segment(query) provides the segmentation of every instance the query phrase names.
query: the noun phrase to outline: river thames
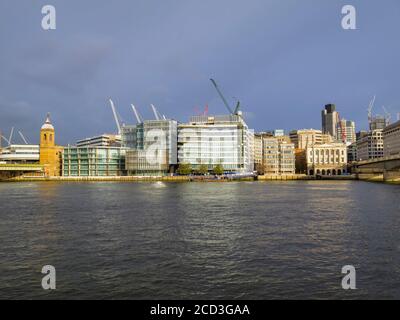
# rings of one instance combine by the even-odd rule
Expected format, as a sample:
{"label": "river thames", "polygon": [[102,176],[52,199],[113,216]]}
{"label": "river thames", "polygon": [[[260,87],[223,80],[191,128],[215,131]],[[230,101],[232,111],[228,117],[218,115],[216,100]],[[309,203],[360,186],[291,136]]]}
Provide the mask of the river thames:
{"label": "river thames", "polygon": [[[0,183],[0,299],[212,299],[400,299],[400,186],[353,181],[289,181],[283,182],[177,183],[56,183],[51,182],[25,183]],[[44,265],[52,265],[56,268],[57,290],[46,291],[41,288],[41,270]],[[357,290],[343,290],[341,268],[346,265],[353,265],[357,271]]]}

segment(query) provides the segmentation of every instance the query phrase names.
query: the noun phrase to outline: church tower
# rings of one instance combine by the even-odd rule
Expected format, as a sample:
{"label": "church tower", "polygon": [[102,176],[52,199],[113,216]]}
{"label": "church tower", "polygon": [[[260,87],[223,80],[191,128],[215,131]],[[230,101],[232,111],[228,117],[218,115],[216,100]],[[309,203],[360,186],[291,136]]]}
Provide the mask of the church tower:
{"label": "church tower", "polygon": [[40,137],[40,146],[41,148],[54,147],[55,145],[55,130],[50,120],[50,115],[48,112],[45,122],[41,128]]}
{"label": "church tower", "polygon": [[61,165],[62,147],[57,146],[55,143],[55,131],[54,127],[51,122],[50,118],[50,114],[47,114],[45,122],[41,128],[40,135],[40,164],[44,166],[45,174],[47,176],[61,176]]}

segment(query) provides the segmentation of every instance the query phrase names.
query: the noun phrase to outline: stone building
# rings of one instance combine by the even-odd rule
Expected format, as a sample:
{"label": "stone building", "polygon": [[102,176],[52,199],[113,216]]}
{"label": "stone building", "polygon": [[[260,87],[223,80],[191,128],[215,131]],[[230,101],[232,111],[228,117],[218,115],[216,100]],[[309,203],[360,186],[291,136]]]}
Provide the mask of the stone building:
{"label": "stone building", "polygon": [[347,173],[347,149],[346,144],[342,143],[332,143],[328,144],[315,145],[311,146],[306,149],[307,163],[307,171],[308,175],[341,175]]}
{"label": "stone building", "polygon": [[277,174],[282,175],[295,173],[295,151],[294,144],[288,142],[290,138],[282,136],[283,137],[269,137],[263,138],[263,173],[267,175],[270,174]]}
{"label": "stone building", "polygon": [[400,155],[400,121],[398,121],[386,127],[383,131],[384,152],[384,156],[387,156]]}
{"label": "stone building", "polygon": [[40,164],[44,166],[44,170],[45,176],[61,176],[61,169],[62,155],[63,147],[56,145],[55,140],[55,130],[50,120],[50,115],[48,114],[45,122],[41,128],[40,135],[40,153],[39,160]]}
{"label": "stone building", "polygon": [[262,174],[263,172],[263,139],[261,134],[257,133],[254,136],[254,170],[258,171],[257,172],[257,173]]}

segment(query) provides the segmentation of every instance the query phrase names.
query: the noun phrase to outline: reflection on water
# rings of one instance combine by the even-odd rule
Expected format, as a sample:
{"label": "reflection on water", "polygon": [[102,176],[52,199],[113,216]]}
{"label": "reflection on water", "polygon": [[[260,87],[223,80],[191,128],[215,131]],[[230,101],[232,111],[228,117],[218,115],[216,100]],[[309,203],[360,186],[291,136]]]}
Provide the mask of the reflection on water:
{"label": "reflection on water", "polygon": [[[193,183],[36,183],[0,184],[1,219],[0,226],[0,298],[106,298],[203,299],[342,298],[400,298],[400,266],[399,262],[400,244],[400,187],[349,181],[292,181],[294,182]],[[41,267],[47,263],[57,268],[57,289],[54,293],[41,290]],[[343,291],[340,286],[342,265],[353,264],[357,270],[357,291]]]}

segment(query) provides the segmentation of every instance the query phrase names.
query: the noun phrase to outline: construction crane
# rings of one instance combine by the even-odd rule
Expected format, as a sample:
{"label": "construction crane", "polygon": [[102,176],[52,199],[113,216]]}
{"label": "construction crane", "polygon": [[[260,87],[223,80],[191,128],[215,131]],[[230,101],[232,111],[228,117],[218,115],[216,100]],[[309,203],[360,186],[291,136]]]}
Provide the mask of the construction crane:
{"label": "construction crane", "polygon": [[30,144],[28,143],[26,138],[24,136],[21,131],[18,131],[19,134],[22,139],[26,145]]}
{"label": "construction crane", "polygon": [[[6,141],[9,146],[10,144],[9,140],[2,135],[0,135],[0,141],[2,137],[4,140],[5,141]],[[1,142],[0,144],[1,146]]]}
{"label": "construction crane", "polygon": [[114,103],[113,102],[110,97],[110,99],[109,100],[113,114],[117,127],[118,131],[118,135],[121,135],[121,127],[117,114]]}
{"label": "construction crane", "polygon": [[143,122],[143,120],[139,113],[138,112],[136,108],[132,103],[131,106],[135,116],[138,123],[139,124]]}
{"label": "construction crane", "polygon": [[156,119],[156,120],[160,120],[161,118],[165,120],[166,120],[166,119],[165,115],[161,115],[157,109],[152,103],[151,106],[151,107]]}
{"label": "construction crane", "polygon": [[374,95],[372,100],[370,102],[368,108],[368,119],[369,125],[371,128],[372,120],[373,122],[372,109],[373,109],[376,97],[376,95]]}
{"label": "construction crane", "polygon": [[158,112],[156,108],[152,103],[151,106],[153,112],[156,119],[156,120],[160,120],[160,118]]}
{"label": "construction crane", "polygon": [[233,115],[237,115],[239,111],[240,105],[240,101],[238,101],[234,110],[233,112],[232,110],[224,96],[218,86],[215,80],[211,78],[210,80],[214,86],[219,95],[228,111],[229,111],[229,113]]}
{"label": "construction crane", "polygon": [[390,125],[391,121],[391,115],[388,111],[385,106],[382,106],[382,108],[385,114],[386,120],[386,125]]}
{"label": "construction crane", "polygon": [[14,131],[14,127],[12,127],[8,141],[9,141],[9,145],[13,144],[12,143],[12,140]]}

